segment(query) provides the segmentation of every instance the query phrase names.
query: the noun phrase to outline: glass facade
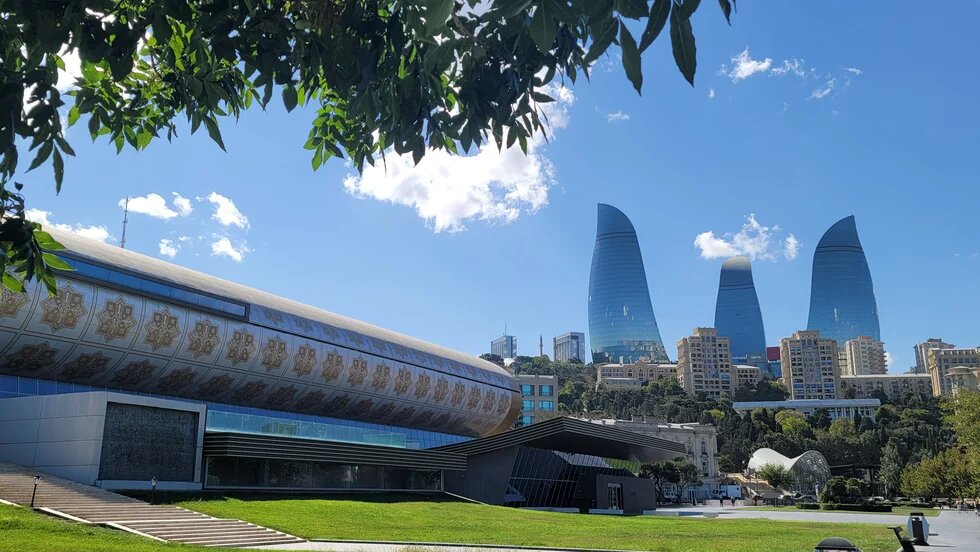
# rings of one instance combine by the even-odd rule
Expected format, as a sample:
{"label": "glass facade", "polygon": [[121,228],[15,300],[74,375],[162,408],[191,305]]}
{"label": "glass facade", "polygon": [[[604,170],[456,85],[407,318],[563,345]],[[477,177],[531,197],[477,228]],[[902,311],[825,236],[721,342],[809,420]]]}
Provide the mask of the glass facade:
{"label": "glass facade", "polygon": [[600,474],[626,476],[632,476],[633,473],[602,458],[579,454],[572,454],[527,447],[519,447],[510,478],[504,501],[506,505],[522,507],[559,507],[564,508],[581,506],[576,500],[576,491],[582,483],[588,485],[589,477]]}
{"label": "glass facade", "polygon": [[547,397],[553,396],[553,385],[539,385],[540,396]]}
{"label": "glass facade", "polygon": [[751,263],[747,257],[739,256],[724,261],[721,270],[714,322],[717,336],[729,337],[731,356],[743,359],[743,363],[748,361],[749,357],[757,358],[761,361],[765,359],[766,345],[762,316],[751,270]]}
{"label": "glass facade", "polygon": [[820,336],[835,339],[839,347],[843,347],[847,341],[862,336],[870,336],[876,341],[880,340],[879,321],[870,270],[858,236],[854,216],[849,216],[835,223],[823,236],[817,246],[813,260],[808,330],[819,330]]}
{"label": "glass facade", "polygon": [[207,457],[205,488],[261,488],[327,490],[413,490],[440,491],[442,487],[442,472],[438,470],[417,470],[369,465],[352,465],[305,461],[260,459],[231,457]]}
{"label": "glass facade", "polygon": [[[427,449],[467,441],[468,437],[430,431],[351,420],[214,403],[207,403],[208,409],[205,431],[275,435],[413,449]],[[166,398],[173,397],[93,386],[49,381],[34,378],[0,375],[0,399],[13,397],[97,391],[109,391],[125,394]],[[202,402],[186,399],[178,399],[184,402]]]}
{"label": "glass facade", "polygon": [[618,362],[630,364],[642,359],[652,362],[667,362],[668,358],[660,335],[651,301],[641,253],[634,227],[624,213],[609,205],[599,204],[596,239],[590,273],[588,311],[590,339],[593,363]]}

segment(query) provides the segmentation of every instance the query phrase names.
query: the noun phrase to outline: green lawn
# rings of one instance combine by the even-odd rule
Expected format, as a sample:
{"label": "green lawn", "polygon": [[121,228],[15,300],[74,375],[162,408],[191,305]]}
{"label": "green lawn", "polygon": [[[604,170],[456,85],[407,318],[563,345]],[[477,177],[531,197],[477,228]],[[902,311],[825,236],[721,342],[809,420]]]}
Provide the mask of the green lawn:
{"label": "green lawn", "polygon": [[801,511],[823,513],[862,513],[903,516],[907,517],[912,512],[922,512],[928,517],[934,517],[939,515],[940,510],[936,508],[893,507],[891,512],[853,512],[818,510],[801,510],[793,506],[750,506],[745,509],[758,510],[781,511]]}
{"label": "green lawn", "polygon": [[0,504],[0,551],[17,551],[73,552],[86,551],[113,552],[163,552],[176,550],[185,551],[204,551],[204,548],[163,543],[120,531],[63,521],[46,515],[34,513],[28,509]]}
{"label": "green lawn", "polygon": [[181,506],[219,517],[235,517],[306,538],[331,539],[443,542],[656,551],[661,552],[797,552],[810,550],[825,536],[843,536],[861,547],[864,552],[894,552],[898,545],[892,532],[881,525],[808,522],[784,522],[759,519],[704,519],[642,516],[628,517],[548,513],[414,496],[309,497],[277,497],[265,495],[211,496],[174,500]]}

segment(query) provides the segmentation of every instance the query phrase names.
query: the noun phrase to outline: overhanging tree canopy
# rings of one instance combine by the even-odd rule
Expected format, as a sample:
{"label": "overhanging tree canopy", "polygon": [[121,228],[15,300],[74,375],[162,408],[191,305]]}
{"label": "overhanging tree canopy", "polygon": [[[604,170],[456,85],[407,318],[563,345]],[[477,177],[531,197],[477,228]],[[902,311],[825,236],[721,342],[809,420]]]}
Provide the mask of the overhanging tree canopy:
{"label": "overhanging tree canopy", "polygon": [[[309,105],[316,111],[305,147],[312,152],[313,170],[332,157],[348,157],[359,171],[388,152],[411,154],[417,163],[430,147],[460,153],[491,140],[500,148],[518,145],[525,151],[532,133],[546,131],[538,105],[551,101],[545,88],[556,79],[588,77],[590,66],[613,45],[620,47],[624,72],[639,93],[642,87],[641,54],[668,28],[674,58],[682,74],[693,86],[696,68],[695,42],[690,20],[701,0],[121,0],[0,0],[0,192],[2,196],[0,264],[7,287],[19,289],[19,279],[40,277],[52,292],[56,283],[49,268],[68,268],[47,252],[57,250],[57,244],[34,223],[24,219],[24,199],[14,178],[23,168],[18,155],[25,149],[32,153],[27,172],[50,163],[58,190],[64,177],[64,158],[75,154],[65,138],[61,110],[68,102],[67,127],[84,118],[93,141],[104,136],[119,152],[128,145],[142,151],[156,138],[174,139],[179,115],[187,119],[192,133],[202,127],[223,150],[219,121],[256,105],[264,108],[278,95],[287,110]],[[80,57],[81,74],[66,99],[58,88],[58,75],[68,54]],[[725,17],[729,19],[734,1],[718,0]]]}

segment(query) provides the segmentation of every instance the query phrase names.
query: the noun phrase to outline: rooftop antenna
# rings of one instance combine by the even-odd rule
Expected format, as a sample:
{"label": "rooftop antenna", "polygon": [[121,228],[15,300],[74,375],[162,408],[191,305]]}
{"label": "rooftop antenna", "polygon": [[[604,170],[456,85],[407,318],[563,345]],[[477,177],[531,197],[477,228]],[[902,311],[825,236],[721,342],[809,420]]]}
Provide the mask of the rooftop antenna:
{"label": "rooftop antenna", "polygon": [[128,222],[128,207],[129,199],[128,195],[125,200],[124,207],[124,215],[122,235],[120,245],[121,249],[125,249],[126,237],[126,230]]}
{"label": "rooftop antenna", "polygon": [[543,334],[539,334],[539,356],[544,356],[543,349]]}

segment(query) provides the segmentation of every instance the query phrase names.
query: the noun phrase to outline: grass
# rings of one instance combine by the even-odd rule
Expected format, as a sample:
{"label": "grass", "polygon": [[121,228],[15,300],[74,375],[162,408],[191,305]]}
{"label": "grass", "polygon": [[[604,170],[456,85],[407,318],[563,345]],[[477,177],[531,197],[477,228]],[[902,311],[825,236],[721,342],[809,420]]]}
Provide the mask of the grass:
{"label": "grass", "polygon": [[844,537],[859,545],[864,552],[894,552],[897,545],[893,533],[882,525],[784,521],[757,519],[704,519],[640,516],[625,517],[550,513],[474,504],[421,495],[410,496],[364,495],[353,497],[242,495],[235,496],[206,495],[195,497],[170,497],[172,501],[186,508],[221,517],[235,517],[306,538],[327,539],[433,542],[638,550],[662,552],[751,552],[796,552],[813,549],[814,545],[827,536]]}
{"label": "grass", "polygon": [[799,509],[794,506],[749,506],[745,509],[755,510],[778,511],[799,511],[821,513],[862,513],[888,515],[907,516],[912,512],[920,512],[924,513],[926,517],[934,517],[939,515],[940,510],[936,508],[916,508],[903,506],[893,507],[891,512],[860,512],[840,511],[816,510],[803,510]]}
{"label": "grass", "polygon": [[81,552],[88,551],[111,552],[134,552],[203,551],[204,548],[163,543],[124,532],[100,527],[69,522],[33,512],[27,508],[4,505],[0,504],[0,551],[13,551],[42,550],[46,552]]}

